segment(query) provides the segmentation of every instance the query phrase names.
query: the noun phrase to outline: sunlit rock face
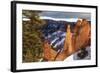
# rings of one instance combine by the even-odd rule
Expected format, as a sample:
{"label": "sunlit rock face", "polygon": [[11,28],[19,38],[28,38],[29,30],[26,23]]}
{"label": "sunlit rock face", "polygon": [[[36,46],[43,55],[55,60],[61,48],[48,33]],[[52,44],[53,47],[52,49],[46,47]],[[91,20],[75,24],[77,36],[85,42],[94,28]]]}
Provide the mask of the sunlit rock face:
{"label": "sunlit rock face", "polygon": [[[50,48],[58,52],[59,54],[59,49],[61,53],[62,51],[63,53],[62,52],[59,56],[58,54],[58,58],[57,60],[64,60],[66,58],[79,50],[88,46],[90,46],[90,36],[91,38],[90,31],[90,24],[87,20],[84,19],[80,21],[79,19],[76,23],[73,23],[74,26],[73,27],[70,23],[69,26],[71,27],[68,27],[68,24],[61,25],[63,26],[67,26],[63,28],[58,28],[60,29],[56,28],[60,25],[58,24],[54,25],[54,27],[52,25],[51,27],[48,25],[47,34],[45,34],[45,38],[48,42],[50,46]],[[88,52],[86,51],[82,54],[89,54],[89,50]],[[81,57],[81,54],[79,54],[75,57],[79,56]],[[85,55],[82,56],[83,58],[81,59],[85,58]],[[53,31],[49,29],[53,29],[52,28],[56,30],[53,30]],[[66,52],[65,51],[64,53],[64,49],[68,51]],[[49,33],[48,31],[49,31],[50,31]],[[65,54],[67,53],[67,55]]]}

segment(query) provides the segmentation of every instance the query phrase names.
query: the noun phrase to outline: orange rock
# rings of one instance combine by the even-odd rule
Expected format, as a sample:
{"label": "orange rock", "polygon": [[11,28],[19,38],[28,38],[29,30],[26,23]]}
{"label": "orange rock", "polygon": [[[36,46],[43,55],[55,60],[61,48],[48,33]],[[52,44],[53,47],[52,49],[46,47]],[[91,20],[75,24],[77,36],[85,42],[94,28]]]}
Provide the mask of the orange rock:
{"label": "orange rock", "polygon": [[71,32],[70,25],[68,25],[67,28],[65,40],[64,46],[64,50],[66,50],[66,49],[70,52],[74,51],[73,50],[72,45],[72,33]]}
{"label": "orange rock", "polygon": [[52,49],[49,43],[48,45],[48,42],[44,42],[44,48],[43,46],[44,50],[44,58],[49,61],[53,61],[57,53],[57,52]]}
{"label": "orange rock", "polygon": [[[50,45],[46,42],[44,44],[44,58],[48,60],[49,61],[53,61],[54,60],[58,61],[62,61],[66,59],[66,58],[79,50],[83,47],[86,47],[90,42],[91,44],[90,39],[91,39],[90,36],[91,38],[90,32],[91,34],[91,28],[89,22],[85,19],[81,20],[83,21],[78,20],[75,26],[74,30],[74,34],[73,37],[70,29],[70,25],[68,25],[66,32],[66,34],[64,46],[64,50],[58,54],[57,53],[57,52],[52,49]],[[56,56],[56,60],[55,58]]]}

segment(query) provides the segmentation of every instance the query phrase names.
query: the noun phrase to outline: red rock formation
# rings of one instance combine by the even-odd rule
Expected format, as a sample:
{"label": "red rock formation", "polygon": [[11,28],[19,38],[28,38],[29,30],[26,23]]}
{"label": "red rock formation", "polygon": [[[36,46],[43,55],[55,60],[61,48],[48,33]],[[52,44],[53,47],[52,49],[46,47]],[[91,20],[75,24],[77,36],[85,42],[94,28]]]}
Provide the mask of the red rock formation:
{"label": "red rock formation", "polygon": [[[81,49],[83,47],[85,47],[90,44],[90,40],[91,34],[90,36],[91,31],[91,28],[89,22],[85,19],[81,20],[83,21],[78,20],[75,26],[73,36],[72,35],[71,31],[70,30],[70,26],[68,26],[66,36],[68,37],[65,38],[64,49],[63,51],[58,54],[57,53],[57,52],[52,49],[50,45],[46,42],[44,44],[44,58],[48,60],[49,61],[57,60],[58,61],[62,61],[68,57],[69,56]],[[56,56],[56,60],[55,58]]]}
{"label": "red rock formation", "polygon": [[44,44],[44,59],[48,60],[49,61],[53,61],[57,53],[57,52],[52,49],[50,45],[50,43],[49,45],[47,41],[45,41]]}

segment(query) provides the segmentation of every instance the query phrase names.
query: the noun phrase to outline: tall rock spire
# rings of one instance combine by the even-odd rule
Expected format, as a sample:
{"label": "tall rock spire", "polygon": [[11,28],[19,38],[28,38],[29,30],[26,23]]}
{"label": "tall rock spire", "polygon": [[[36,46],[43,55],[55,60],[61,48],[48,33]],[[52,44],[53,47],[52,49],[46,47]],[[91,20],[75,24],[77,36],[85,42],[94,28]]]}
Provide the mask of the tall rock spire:
{"label": "tall rock spire", "polygon": [[73,51],[72,44],[72,35],[70,27],[70,25],[67,26],[65,41],[64,46],[64,50],[68,50],[68,52],[72,52]]}

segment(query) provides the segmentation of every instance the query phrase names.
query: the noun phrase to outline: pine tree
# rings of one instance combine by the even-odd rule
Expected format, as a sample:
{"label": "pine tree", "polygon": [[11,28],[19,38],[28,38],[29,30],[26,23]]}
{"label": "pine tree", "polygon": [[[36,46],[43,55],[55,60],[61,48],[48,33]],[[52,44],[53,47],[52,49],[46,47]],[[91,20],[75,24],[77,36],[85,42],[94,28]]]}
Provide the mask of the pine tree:
{"label": "pine tree", "polygon": [[24,17],[29,19],[29,21],[23,21],[23,62],[36,62],[40,59],[42,58],[43,54],[43,35],[41,31],[41,29],[45,23],[45,21],[40,19],[39,17],[39,13],[42,13],[39,11],[25,10],[24,11],[23,9],[22,14]]}

